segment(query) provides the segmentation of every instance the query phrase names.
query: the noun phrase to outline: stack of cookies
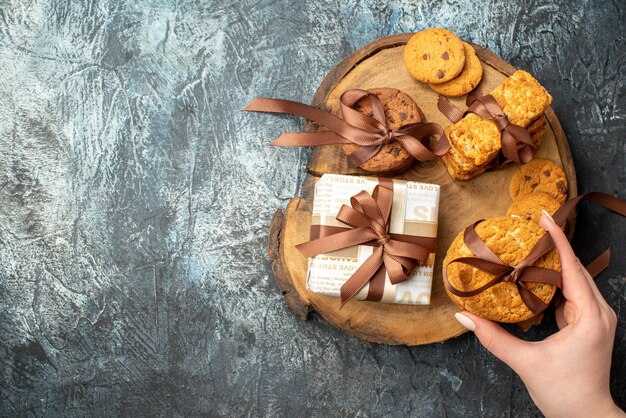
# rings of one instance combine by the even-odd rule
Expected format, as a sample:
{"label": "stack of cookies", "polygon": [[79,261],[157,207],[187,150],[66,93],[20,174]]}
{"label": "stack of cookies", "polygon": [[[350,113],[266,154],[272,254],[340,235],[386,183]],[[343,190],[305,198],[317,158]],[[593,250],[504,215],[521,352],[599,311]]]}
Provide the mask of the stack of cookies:
{"label": "stack of cookies", "polygon": [[[470,112],[462,119],[444,129],[451,146],[449,152],[442,157],[442,161],[452,177],[458,180],[468,180],[492,167],[495,163],[501,150],[501,132],[494,121],[482,118]],[[546,118],[542,113],[551,105],[552,97],[528,72],[518,70],[491,92],[511,123],[527,128],[537,146],[545,131]]]}
{"label": "stack of cookies", "polygon": [[[534,221],[506,216],[486,220],[478,224],[475,228],[477,234],[490,250],[506,263],[514,266],[527,257],[533,247],[546,232]],[[536,315],[524,303],[515,284],[510,282],[501,282],[474,296],[468,297],[459,297],[446,290],[451,300],[461,309],[491,320],[509,323],[516,323],[529,320]],[[443,268],[447,270],[447,277],[451,285],[460,290],[467,291],[479,288],[492,280],[494,276],[463,263],[449,263],[457,258],[474,256],[473,252],[465,245],[462,231],[451,244],[443,263]],[[552,284],[527,282],[526,287],[543,302],[547,304],[552,300],[557,288]],[[556,250],[552,250],[535,262],[534,266],[560,271],[560,262]]]}
{"label": "stack of cookies", "polygon": [[[461,96],[471,91],[480,83],[483,72],[482,65],[472,46],[463,42],[455,35],[446,29],[433,28],[416,33],[407,44],[404,57],[408,70],[414,78],[429,84],[434,91],[449,96]],[[368,91],[377,95],[383,104],[387,120],[387,124],[390,129],[397,129],[405,125],[425,121],[422,111],[408,95],[396,89],[390,88],[373,88]],[[383,145],[378,153],[359,167],[368,172],[389,174],[398,173],[408,168],[414,159],[398,141]],[[343,144],[342,147],[347,156],[359,149],[357,144]],[[357,110],[372,117],[372,110],[370,105],[363,103]]]}
{"label": "stack of cookies", "polygon": [[[472,46],[462,41],[450,31],[440,28],[432,28],[418,32],[411,37],[406,46],[404,54],[405,65],[412,77],[427,84],[436,92],[442,95],[456,97],[467,94],[476,88],[482,79],[483,71],[481,62]],[[468,180],[495,166],[501,147],[501,134],[495,122],[470,113],[461,120],[445,129],[452,149],[441,159],[451,176],[457,180]],[[537,148],[545,132],[546,119],[543,113],[552,102],[552,98],[548,93],[529,73],[519,70],[492,91],[491,94],[499,104],[511,123],[527,128]]]}
{"label": "stack of cookies", "polygon": [[564,203],[568,195],[568,186],[565,174],[561,168],[550,161],[543,159],[535,159],[518,169],[512,177],[509,186],[509,192],[513,201],[506,215],[538,222],[541,215],[541,211],[545,210],[552,215]]}
{"label": "stack of cookies", "polygon": [[[509,265],[515,265],[528,256],[529,252],[545,232],[538,224],[542,209],[553,215],[566,199],[568,192],[567,181],[563,170],[552,162],[542,159],[536,159],[521,167],[512,177],[510,184],[510,192],[513,202],[508,211],[507,216],[488,219],[478,224],[475,229],[478,235],[488,248]],[[532,321],[534,314],[524,303],[515,284],[508,282],[501,282],[477,295],[469,297],[460,297],[446,291],[453,302],[461,309],[495,321],[515,323],[526,322],[523,327],[526,328],[536,322]],[[443,263],[450,284],[459,290],[468,291],[481,287],[492,280],[494,276],[462,263],[450,263],[453,259],[475,256],[464,242],[462,230],[450,245]],[[556,287],[548,283],[526,283],[528,289],[545,303],[549,303],[556,292]],[[560,261],[554,248],[533,265],[560,271]]]}
{"label": "stack of cookies", "polygon": [[[376,95],[380,100],[384,108],[388,128],[393,130],[412,123],[424,122],[425,118],[421,110],[413,100],[408,95],[397,89],[391,88],[373,88],[366,91]],[[396,141],[382,145],[380,151],[360,166],[364,170],[374,173],[384,173],[388,174],[400,172],[408,168],[412,163],[414,159],[400,142]],[[356,110],[371,117],[373,116],[372,106],[363,100],[355,105]],[[348,156],[358,149],[359,145],[350,143],[342,145],[343,150]]]}
{"label": "stack of cookies", "polygon": [[463,96],[476,88],[482,79],[483,71],[481,62],[472,46],[462,41],[454,33],[442,28],[431,28],[415,33],[406,45],[404,56],[405,65],[412,77],[427,84],[436,92],[443,95],[453,97]]}

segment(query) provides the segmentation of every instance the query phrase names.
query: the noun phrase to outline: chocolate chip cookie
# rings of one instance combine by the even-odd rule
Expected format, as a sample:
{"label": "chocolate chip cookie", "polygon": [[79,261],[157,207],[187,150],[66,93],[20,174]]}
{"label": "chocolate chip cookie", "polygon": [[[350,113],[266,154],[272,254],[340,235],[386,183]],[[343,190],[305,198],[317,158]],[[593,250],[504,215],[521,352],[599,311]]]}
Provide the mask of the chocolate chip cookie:
{"label": "chocolate chip cookie", "polygon": [[466,59],[463,43],[458,37],[448,30],[441,28],[431,28],[416,33],[412,36],[405,47],[404,60],[409,73],[416,79],[425,83],[440,84],[453,79],[462,72]]}
{"label": "chocolate chip cookie", "polygon": [[444,83],[438,84],[429,84],[432,90],[445,96],[454,97],[462,96],[474,90],[481,80],[483,75],[483,69],[482,64],[473,47],[467,43],[463,43],[465,52],[465,64],[460,74],[456,77]]}
{"label": "chocolate chip cookie", "polygon": [[544,193],[555,199],[561,204],[567,199],[568,193],[568,186],[565,174],[561,168],[550,161],[543,159],[535,159],[524,165],[512,176],[509,187],[510,196],[514,199],[531,193],[540,192]]}
{"label": "chocolate chip cookie", "polygon": [[[405,125],[424,121],[424,117],[420,109],[412,99],[406,94],[397,89],[389,88],[374,88],[367,90],[376,95],[381,101],[383,105],[387,121],[387,126],[391,129],[397,129]],[[399,142],[396,141],[383,145],[378,153],[361,165],[361,168],[367,171],[375,173],[388,173],[401,171],[409,167],[412,163],[414,159]],[[370,104],[364,101],[356,103],[355,109],[364,114],[372,116],[372,108]],[[356,151],[360,147],[355,144],[342,144],[343,151],[348,155]]]}

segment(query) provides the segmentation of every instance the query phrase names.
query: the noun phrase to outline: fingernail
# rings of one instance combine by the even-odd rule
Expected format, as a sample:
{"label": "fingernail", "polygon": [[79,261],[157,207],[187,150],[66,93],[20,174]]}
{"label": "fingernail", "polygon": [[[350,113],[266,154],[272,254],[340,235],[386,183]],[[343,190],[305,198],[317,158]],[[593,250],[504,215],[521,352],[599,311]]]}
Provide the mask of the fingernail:
{"label": "fingernail", "polygon": [[543,215],[544,215],[553,223],[555,223],[554,219],[552,217],[547,211],[542,209],[542,211]]}
{"label": "fingernail", "polygon": [[455,315],[456,320],[464,327],[471,331],[475,331],[475,323],[468,317],[464,315],[459,312],[458,311]]}

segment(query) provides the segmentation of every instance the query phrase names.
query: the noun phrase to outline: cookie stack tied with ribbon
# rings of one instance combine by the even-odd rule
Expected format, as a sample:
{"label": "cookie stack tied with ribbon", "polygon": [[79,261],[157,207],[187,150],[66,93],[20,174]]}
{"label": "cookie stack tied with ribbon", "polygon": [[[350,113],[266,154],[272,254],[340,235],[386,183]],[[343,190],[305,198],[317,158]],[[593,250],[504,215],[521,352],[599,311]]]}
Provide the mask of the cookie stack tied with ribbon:
{"label": "cookie stack tied with ribbon", "polygon": [[487,95],[483,96],[475,92],[469,95],[467,100],[468,108],[464,113],[452,105],[447,99],[440,97],[438,105],[440,110],[454,123],[443,130],[449,139],[450,148],[448,153],[442,157],[442,161],[452,177],[458,180],[468,180],[495,166],[506,162],[529,163],[534,157],[545,129],[546,120],[543,112],[552,104],[552,97],[537,81],[531,74],[522,70],[518,70]]}
{"label": "cookie stack tied with ribbon", "polygon": [[[373,173],[396,174],[408,168],[414,160],[429,161],[443,156],[449,149],[448,141],[441,126],[436,123],[426,122],[420,109],[410,97],[399,90],[390,88],[375,88],[369,90],[351,89],[344,92],[340,99],[342,118],[312,106],[292,101],[268,98],[257,98],[242,110],[246,111],[284,113],[304,117],[327,129],[314,132],[289,132],[283,134],[270,144],[276,146],[320,146],[341,143],[349,164]],[[439,140],[431,147],[431,136],[438,136]]]}
{"label": "cookie stack tied with ribbon", "polygon": [[[528,320],[542,313],[548,306],[561,284],[560,262],[551,237],[533,220],[508,216],[479,221],[469,226],[456,237],[449,248],[443,263],[443,280],[446,293],[458,307],[485,318],[501,322],[516,323]],[[626,217],[626,202],[609,195],[593,191],[564,202],[553,215],[555,222],[562,226],[581,200],[592,200]],[[607,267],[610,254],[608,250],[586,267],[593,278]]]}
{"label": "cookie stack tied with ribbon", "polygon": [[[449,284],[446,288],[448,295],[458,307],[488,319],[512,323],[524,321],[539,313],[552,299],[560,282],[531,282],[523,284],[522,290],[518,290],[518,285],[511,280],[499,283],[474,294],[475,289],[482,289],[498,276],[493,272],[485,272],[471,265],[453,261],[467,259],[476,256],[500,260],[510,266],[517,266],[529,256],[529,249],[534,247],[545,234],[544,230],[534,222],[510,217],[499,217],[486,220],[470,227],[458,235],[452,243],[444,260],[444,274]],[[560,263],[556,250],[552,249],[529,263],[534,268],[541,268],[560,273]],[[539,306],[536,313],[525,304],[523,297],[533,297],[521,292],[530,292],[534,296],[533,301]],[[452,288],[471,292],[471,296],[455,294]],[[558,279],[558,273],[552,276]]]}
{"label": "cookie stack tied with ribbon", "polygon": [[[388,129],[392,131],[398,131],[404,126],[417,123],[425,122],[425,118],[420,108],[408,95],[398,89],[390,88],[373,88],[367,90],[371,95],[375,95],[380,102],[384,115],[375,113],[380,111],[380,107],[376,101],[363,98],[355,103],[353,107],[356,111],[369,117],[373,117],[384,120]],[[399,141],[387,141],[373,157],[359,165],[363,170],[373,173],[398,173],[408,168],[416,160]],[[342,144],[342,148],[347,157],[358,151],[359,145],[355,143]]]}
{"label": "cookie stack tied with ribbon", "polygon": [[[537,244],[545,232],[538,225],[543,209],[553,216],[566,200],[568,192],[566,176],[561,168],[552,162],[544,159],[535,159],[517,170],[512,177],[509,187],[513,201],[504,217],[493,218],[476,224],[456,237],[449,249],[444,265],[450,265],[446,271],[447,293],[460,308],[472,310],[482,316],[504,322],[522,323],[521,327],[526,330],[530,325],[540,322],[541,316],[532,323],[527,323],[553,298],[558,286],[552,283],[540,282],[527,282],[517,298],[511,281],[499,288],[494,286],[466,299],[449,290],[456,287],[475,289],[489,282],[490,274],[484,271],[472,269],[471,265],[456,263],[449,264],[452,260],[481,254],[490,257],[490,251],[502,261],[512,266],[520,265],[529,254],[528,250]],[[527,266],[560,271],[560,264],[556,252],[552,249]],[[542,303],[529,302],[534,309],[530,309],[523,296],[533,299],[526,290],[536,296]],[[483,247],[479,240],[488,248]]]}

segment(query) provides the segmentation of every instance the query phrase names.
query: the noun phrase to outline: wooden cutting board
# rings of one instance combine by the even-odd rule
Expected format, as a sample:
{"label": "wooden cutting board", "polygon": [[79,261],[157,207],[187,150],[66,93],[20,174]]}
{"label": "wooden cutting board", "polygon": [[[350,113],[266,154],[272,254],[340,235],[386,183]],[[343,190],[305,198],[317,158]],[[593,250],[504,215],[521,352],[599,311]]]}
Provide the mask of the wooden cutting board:
{"label": "wooden cutting board", "polygon": [[[445,293],[442,282],[442,263],[448,247],[456,235],[468,225],[479,219],[505,215],[511,201],[508,192],[509,179],[518,167],[515,163],[487,173],[465,182],[453,181],[440,161],[415,164],[397,178],[441,185],[438,238],[431,301],[430,306],[413,306],[360,301],[350,301],[341,311],[339,299],[306,291],[307,260],[295,249],[295,245],[309,240],[309,233],[314,184],[323,173],[366,175],[361,169],[349,167],[340,145],[331,145],[316,148],[308,163],[308,173],[302,187],[302,196],[292,198],[284,212],[277,210],[270,227],[269,255],[276,280],[290,309],[301,319],[306,319],[311,311],[315,311],[327,320],[346,332],[370,341],[391,344],[418,345],[444,341],[465,332],[452,315],[458,310]],[[451,123],[436,108],[437,95],[428,86],[413,79],[404,67],[403,58],[404,46],[412,34],[403,34],[380,39],[355,52],[330,71],[315,94],[313,104],[339,115],[339,97],[346,89],[357,88],[392,87],[409,94],[422,110],[428,121],[434,121],[446,126]],[[551,160],[564,168],[569,184],[569,198],[576,196],[576,177],[567,139],[553,110],[549,108],[545,113],[548,123],[537,157]],[[484,75],[479,87],[484,92],[489,92],[517,69],[486,49],[473,45],[484,66]],[[465,97],[452,100],[463,110]],[[315,131],[318,127],[308,123],[305,131]],[[569,232],[573,234],[573,223]]]}

